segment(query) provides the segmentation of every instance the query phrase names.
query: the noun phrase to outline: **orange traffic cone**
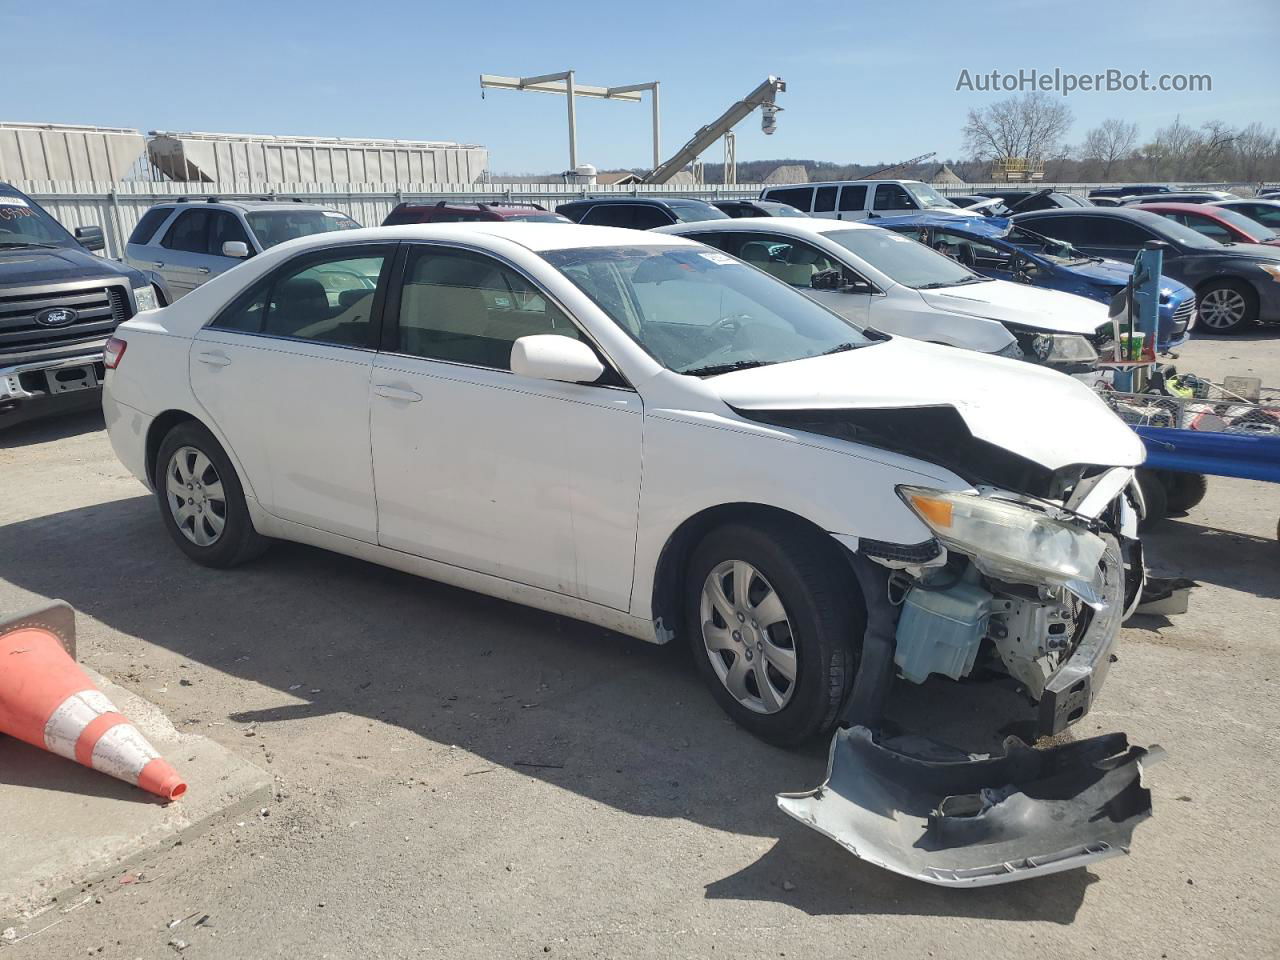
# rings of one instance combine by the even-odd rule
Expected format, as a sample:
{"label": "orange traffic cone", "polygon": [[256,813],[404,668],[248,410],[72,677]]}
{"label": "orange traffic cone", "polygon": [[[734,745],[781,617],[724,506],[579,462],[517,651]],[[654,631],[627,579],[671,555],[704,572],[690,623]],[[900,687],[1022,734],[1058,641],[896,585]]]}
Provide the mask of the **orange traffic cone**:
{"label": "orange traffic cone", "polygon": [[132,784],[169,800],[178,799],[187,789],[181,777],[96,687],[74,659],[74,614],[66,603],[58,602],[52,607],[0,622],[0,731],[16,738]]}

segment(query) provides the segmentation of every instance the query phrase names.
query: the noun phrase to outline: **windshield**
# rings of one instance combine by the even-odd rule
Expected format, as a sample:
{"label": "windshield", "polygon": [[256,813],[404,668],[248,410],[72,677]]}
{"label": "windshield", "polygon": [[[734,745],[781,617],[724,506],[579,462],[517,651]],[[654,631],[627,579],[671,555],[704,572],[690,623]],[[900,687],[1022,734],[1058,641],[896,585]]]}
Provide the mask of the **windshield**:
{"label": "windshield", "polygon": [[73,246],[77,244],[66,230],[33,202],[21,197],[0,193],[0,249],[30,246]]}
{"label": "windshield", "polygon": [[1220,249],[1220,243],[1178,222],[1147,211],[1134,211],[1143,215],[1143,222],[1157,232],[1185,247],[1204,250],[1211,250]]}
{"label": "windshield", "polygon": [[930,186],[922,183],[909,185],[909,190],[923,209],[956,209],[956,205]]}
{"label": "windshield", "polygon": [[727,214],[709,204],[701,203],[670,203],[670,209],[681,222],[691,222],[716,219],[731,219]]}
{"label": "windshield", "polygon": [[359,224],[340,212],[302,209],[292,210],[280,210],[248,212],[246,218],[252,230],[264,249],[295,238],[332,231],[357,228]]}
{"label": "windshield", "polygon": [[1091,258],[1068,243],[1040,235],[1021,227],[1012,226],[1004,236],[1009,243],[1021,249],[1029,250],[1060,264],[1074,264],[1102,258]]}
{"label": "windshield", "polygon": [[591,298],[615,322],[663,366],[679,373],[704,376],[817,356],[867,345],[873,341],[838,315],[766,274],[710,247],[584,247],[546,252],[541,255]]}
{"label": "windshield", "polygon": [[888,230],[876,228],[843,230],[824,232],[823,237],[840,245],[892,280],[914,289],[930,289],[982,281],[986,279],[946,256],[916,241]]}
{"label": "windshield", "polygon": [[1226,222],[1236,227],[1256,242],[1261,243],[1276,239],[1277,234],[1266,226],[1242,214],[1223,207],[1215,207],[1216,215]]}

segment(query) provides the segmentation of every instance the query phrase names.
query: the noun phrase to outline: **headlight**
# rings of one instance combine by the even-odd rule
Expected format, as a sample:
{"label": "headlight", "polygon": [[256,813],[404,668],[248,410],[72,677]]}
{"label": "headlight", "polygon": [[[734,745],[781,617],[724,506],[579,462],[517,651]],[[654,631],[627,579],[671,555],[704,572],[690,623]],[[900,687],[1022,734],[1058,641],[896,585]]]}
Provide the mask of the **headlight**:
{"label": "headlight", "polygon": [[1061,585],[1088,584],[1095,580],[1107,544],[1093,533],[1019,505],[968,493],[950,492],[906,485],[897,487],[897,492],[908,506],[934,533],[940,541],[974,558],[985,574],[1017,582],[1050,583]]}
{"label": "headlight", "polygon": [[133,287],[133,295],[138,312],[157,309],[158,303],[153,285],[148,284],[143,287]]}
{"label": "headlight", "polygon": [[1269,275],[1273,281],[1280,282],[1280,264],[1268,263],[1260,263],[1259,267]]}
{"label": "headlight", "polygon": [[1092,344],[1083,336],[1071,334],[1050,333],[1012,327],[1011,332],[1015,335],[1024,354],[1040,363],[1088,363],[1096,360],[1098,355]]}

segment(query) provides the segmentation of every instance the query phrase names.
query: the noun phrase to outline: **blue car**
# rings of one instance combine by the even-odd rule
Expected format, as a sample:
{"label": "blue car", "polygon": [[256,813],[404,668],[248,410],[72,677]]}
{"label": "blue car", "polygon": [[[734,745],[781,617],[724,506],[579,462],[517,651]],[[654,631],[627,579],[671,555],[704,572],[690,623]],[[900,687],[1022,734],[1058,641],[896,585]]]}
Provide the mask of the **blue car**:
{"label": "blue car", "polygon": [[[1133,265],[1119,261],[1087,256],[1067,243],[1041,236],[1004,218],[959,217],[937,213],[879,218],[869,222],[914,238],[950,256],[979,273],[992,278],[1015,281],[1079,295],[1106,303],[1127,284]],[[1194,292],[1182,283],[1164,275],[1161,287],[1158,348],[1163,353],[1184,343],[1196,312]]]}

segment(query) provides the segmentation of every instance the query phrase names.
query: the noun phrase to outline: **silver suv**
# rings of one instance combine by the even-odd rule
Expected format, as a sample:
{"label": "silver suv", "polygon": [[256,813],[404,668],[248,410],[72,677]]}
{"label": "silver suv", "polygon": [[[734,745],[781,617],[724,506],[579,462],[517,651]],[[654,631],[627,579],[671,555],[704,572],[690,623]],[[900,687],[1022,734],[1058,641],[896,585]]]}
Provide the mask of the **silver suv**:
{"label": "silver suv", "polygon": [[125,261],[148,276],[164,305],[172,302],[245,259],[287,240],[318,233],[355,228],[360,225],[343,213],[314,204],[268,198],[260,200],[224,200],[218,197],[198,198],[183,197],[153,206],[143,215],[126,244]]}

